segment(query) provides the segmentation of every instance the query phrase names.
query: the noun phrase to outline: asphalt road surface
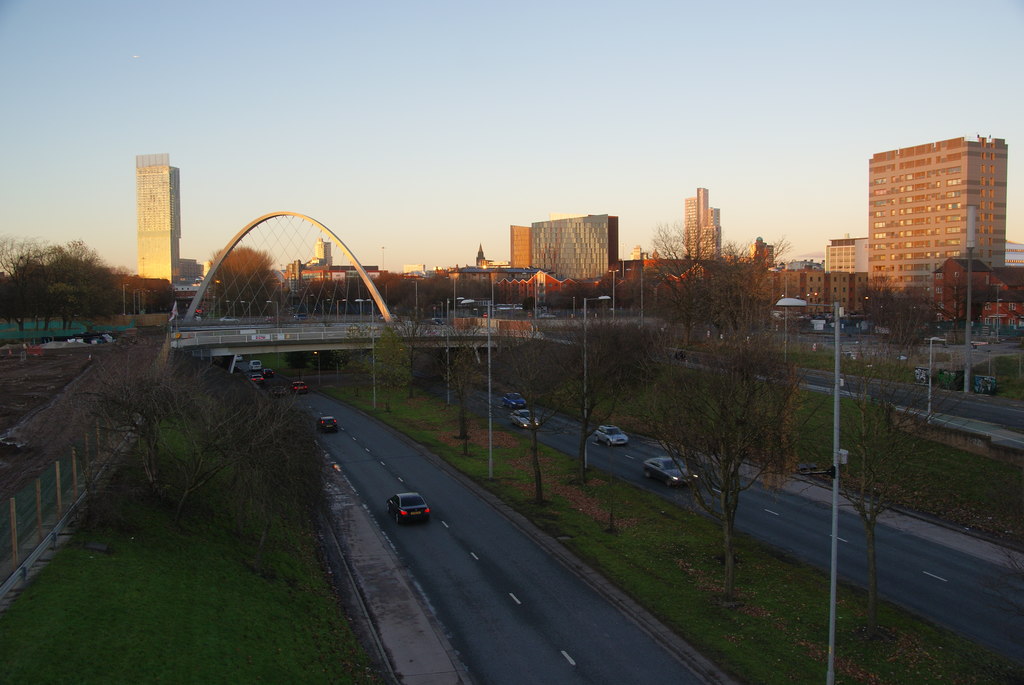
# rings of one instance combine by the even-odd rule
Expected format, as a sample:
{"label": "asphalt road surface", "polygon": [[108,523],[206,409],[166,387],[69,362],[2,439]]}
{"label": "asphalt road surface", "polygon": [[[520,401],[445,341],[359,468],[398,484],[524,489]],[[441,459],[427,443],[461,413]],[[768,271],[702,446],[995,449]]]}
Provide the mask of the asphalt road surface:
{"label": "asphalt road surface", "polygon": [[[325,397],[312,394],[299,400],[313,412],[334,415],[343,429],[339,433],[322,435],[322,444],[360,494],[408,568],[471,677],[479,683],[684,683],[707,682],[579,577],[549,555],[535,541],[471,491],[422,456],[417,449],[386,428]],[[421,492],[432,509],[430,522],[400,526],[388,517],[384,504],[389,495],[405,491]]]}
{"label": "asphalt road surface", "polygon": [[[879,596],[1023,664],[1024,660],[1024,581],[1013,577],[1007,565],[1010,552],[949,527],[896,514],[886,514],[875,528]],[[794,479],[783,491],[768,491],[756,484],[741,495],[736,528],[803,561],[825,570],[830,567],[831,513],[831,489]],[[655,443],[634,437],[628,446],[610,447],[589,442],[588,463],[637,486],[650,489],[679,507],[692,507],[691,497],[685,488],[669,489],[660,482],[642,478],[642,460],[664,454]],[[840,505],[838,575],[843,580],[864,588],[867,583],[865,536],[862,523],[850,505]],[[577,451],[578,423],[557,416],[540,429],[540,441],[573,456]],[[1016,609],[1005,602],[1006,595],[1016,598]],[[503,420],[503,413],[496,409],[496,423]]]}

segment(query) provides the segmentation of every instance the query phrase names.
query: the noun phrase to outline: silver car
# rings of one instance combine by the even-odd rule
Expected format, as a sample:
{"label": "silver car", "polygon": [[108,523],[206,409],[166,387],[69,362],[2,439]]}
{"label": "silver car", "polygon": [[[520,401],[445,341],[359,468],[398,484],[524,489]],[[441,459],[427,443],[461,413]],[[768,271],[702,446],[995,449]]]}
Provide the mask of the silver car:
{"label": "silver car", "polygon": [[536,418],[531,418],[531,413],[529,409],[519,409],[510,413],[509,418],[512,424],[521,428],[530,428],[531,426],[535,427],[539,425],[539,423]]}
{"label": "silver car", "polygon": [[600,425],[595,432],[595,438],[597,442],[601,442],[608,446],[625,445],[629,443],[629,436],[616,426],[612,425]]}

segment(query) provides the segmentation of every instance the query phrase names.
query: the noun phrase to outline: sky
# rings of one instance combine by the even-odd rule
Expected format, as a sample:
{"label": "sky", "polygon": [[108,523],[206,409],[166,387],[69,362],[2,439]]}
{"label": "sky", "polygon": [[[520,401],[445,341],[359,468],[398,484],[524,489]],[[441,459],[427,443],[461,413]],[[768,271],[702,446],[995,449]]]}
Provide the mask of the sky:
{"label": "sky", "polygon": [[551,212],[618,215],[620,253],[651,248],[657,226],[681,224],[685,199],[708,187],[711,205],[720,208],[724,242],[788,242],[787,258],[822,258],[829,238],[867,236],[867,164],[873,153],[964,136],[1003,137],[1009,146],[1007,238],[1024,243],[1024,0],[803,2],[734,2],[559,0],[394,0],[390,2],[221,0],[0,0],[0,236],[34,237],[53,244],[82,239],[112,265],[136,270],[135,155],[167,153],[181,174],[182,256],[205,261],[251,220],[274,211],[302,212],[332,229],[363,264],[447,266],[473,264],[480,244],[489,259],[509,259],[509,226],[547,220]]}

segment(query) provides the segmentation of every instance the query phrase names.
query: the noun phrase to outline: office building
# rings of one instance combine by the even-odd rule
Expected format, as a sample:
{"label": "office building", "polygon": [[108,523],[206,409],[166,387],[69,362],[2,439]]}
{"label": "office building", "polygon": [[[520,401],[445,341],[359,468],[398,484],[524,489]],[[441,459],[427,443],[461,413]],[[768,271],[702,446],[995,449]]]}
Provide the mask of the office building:
{"label": "office building", "polygon": [[1004,266],[1006,245],[1007,145],[1003,139],[979,137],[974,141],[962,137],[877,153],[869,161],[868,265],[870,277],[888,277],[895,286],[931,288],[932,275],[947,259],[967,256],[967,207],[977,207],[974,257],[996,267]]}
{"label": "office building", "polygon": [[826,248],[825,261],[825,272],[844,272],[853,273],[868,272],[868,237],[852,238],[847,234],[844,238],[832,239]]}
{"label": "office building", "polygon": [[169,154],[142,155],[136,156],[138,273],[140,277],[166,279],[173,283],[179,277],[180,201],[179,170],[169,165]]}
{"label": "office building", "polygon": [[720,210],[709,206],[709,194],[706,188],[697,188],[697,196],[685,199],[684,233],[686,255],[695,260],[717,259],[721,257],[722,236],[720,220]]}
{"label": "office building", "polygon": [[510,230],[510,265],[514,268],[529,268],[532,264],[531,239],[529,226],[521,226],[511,225]]}
{"label": "office building", "polygon": [[760,236],[749,247],[749,258],[755,261],[759,261],[770,267],[774,266],[774,245],[765,243]]}
{"label": "office building", "polygon": [[565,215],[553,214],[548,221],[532,223],[530,227],[511,226],[511,268],[534,267],[554,275],[559,279],[590,279],[603,277],[611,265],[618,262],[618,217],[606,215]]}

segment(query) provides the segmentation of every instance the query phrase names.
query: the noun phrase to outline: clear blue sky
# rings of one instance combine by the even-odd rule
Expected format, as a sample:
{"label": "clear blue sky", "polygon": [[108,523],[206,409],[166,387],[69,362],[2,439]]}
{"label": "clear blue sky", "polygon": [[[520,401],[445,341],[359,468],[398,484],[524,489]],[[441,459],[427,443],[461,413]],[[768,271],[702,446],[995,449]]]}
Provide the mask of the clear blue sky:
{"label": "clear blue sky", "polygon": [[247,222],[273,210],[304,212],[332,228],[364,263],[383,262],[392,271],[410,262],[441,266],[472,263],[481,242],[489,259],[509,258],[509,225],[545,220],[551,211],[619,215],[621,248],[649,247],[656,225],[681,222],[685,198],[704,186],[721,215],[725,241],[785,240],[792,256],[821,255],[828,238],[867,235],[867,161],[876,152],[977,133],[1006,139],[1010,148],[1008,238],[1024,242],[1024,4],[1019,0],[854,2],[516,1],[269,2],[259,1],[0,0],[0,235],[37,237],[53,243],[83,238],[112,264],[135,267],[135,155],[167,152],[182,174],[182,256],[205,260]]}

